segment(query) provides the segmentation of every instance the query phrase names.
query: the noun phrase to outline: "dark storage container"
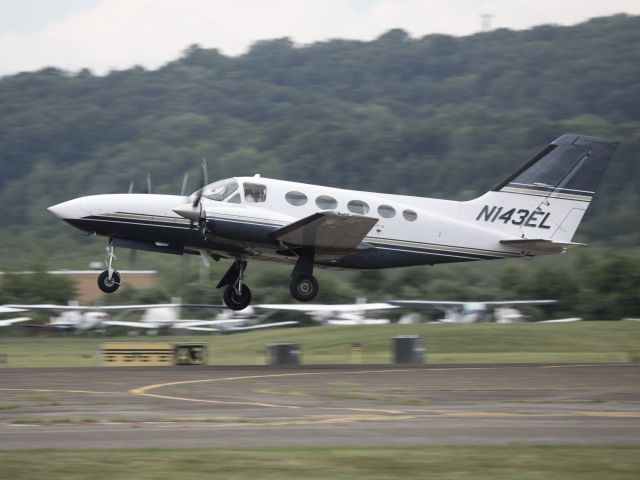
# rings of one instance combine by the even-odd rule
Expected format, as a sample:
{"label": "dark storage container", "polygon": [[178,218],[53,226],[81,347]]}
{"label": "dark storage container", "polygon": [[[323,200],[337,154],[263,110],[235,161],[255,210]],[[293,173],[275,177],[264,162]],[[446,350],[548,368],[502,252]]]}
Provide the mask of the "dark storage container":
{"label": "dark storage container", "polygon": [[417,336],[397,336],[392,338],[392,346],[394,363],[399,364],[420,364],[424,363],[424,356],[426,352],[425,337]]}

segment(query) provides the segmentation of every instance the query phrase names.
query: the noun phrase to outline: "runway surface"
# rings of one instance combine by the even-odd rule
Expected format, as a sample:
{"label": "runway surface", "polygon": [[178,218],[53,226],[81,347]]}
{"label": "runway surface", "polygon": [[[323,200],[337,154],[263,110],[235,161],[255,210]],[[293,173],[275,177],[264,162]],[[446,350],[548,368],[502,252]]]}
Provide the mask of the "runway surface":
{"label": "runway surface", "polygon": [[262,367],[195,367],[0,369],[0,449],[49,448],[257,446],[330,445],[493,444],[524,443],[640,443],[640,364],[554,365],[493,365],[437,365],[420,367],[378,366],[334,366],[286,368]]}

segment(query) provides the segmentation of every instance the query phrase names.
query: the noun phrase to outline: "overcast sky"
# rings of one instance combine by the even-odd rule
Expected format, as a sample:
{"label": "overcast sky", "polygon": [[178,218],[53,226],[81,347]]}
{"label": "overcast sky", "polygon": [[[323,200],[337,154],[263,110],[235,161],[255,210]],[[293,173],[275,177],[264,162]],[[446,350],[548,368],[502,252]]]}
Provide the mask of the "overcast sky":
{"label": "overcast sky", "polygon": [[256,40],[287,37],[300,44],[335,38],[371,40],[392,28],[403,28],[416,38],[431,33],[466,35],[482,30],[482,14],[491,14],[491,29],[502,28],[522,29],[541,24],[571,25],[593,17],[619,13],[640,14],[640,0],[0,0],[0,75],[33,70],[49,66],[75,71],[85,67],[101,75],[112,69],[123,69],[138,64],[152,69],[176,58],[188,45],[197,44],[209,48],[214,47],[228,55],[240,55]]}

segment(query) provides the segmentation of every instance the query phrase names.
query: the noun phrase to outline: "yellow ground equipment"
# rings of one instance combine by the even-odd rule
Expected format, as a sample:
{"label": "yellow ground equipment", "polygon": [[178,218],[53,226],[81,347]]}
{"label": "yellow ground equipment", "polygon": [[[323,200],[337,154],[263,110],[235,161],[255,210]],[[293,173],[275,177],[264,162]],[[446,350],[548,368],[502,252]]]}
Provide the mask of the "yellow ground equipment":
{"label": "yellow ground equipment", "polygon": [[207,361],[207,343],[172,343],[150,342],[111,342],[102,344],[100,354],[104,366],[161,366],[184,365],[205,365]]}

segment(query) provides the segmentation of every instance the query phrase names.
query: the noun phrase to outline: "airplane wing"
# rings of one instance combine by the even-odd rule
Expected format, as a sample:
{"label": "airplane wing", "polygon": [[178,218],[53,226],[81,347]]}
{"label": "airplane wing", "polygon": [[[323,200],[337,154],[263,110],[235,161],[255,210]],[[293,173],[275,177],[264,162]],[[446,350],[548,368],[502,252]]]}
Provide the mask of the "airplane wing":
{"label": "airplane wing", "polygon": [[502,301],[496,301],[480,302],[483,304],[489,306],[500,306],[523,305],[537,305],[552,304],[557,303],[557,300],[553,300],[549,299],[550,300],[524,300]]}
{"label": "airplane wing", "polygon": [[463,306],[470,302],[448,301],[433,301],[413,300],[409,300],[395,301],[396,300],[388,302],[397,307],[421,309],[443,307],[452,307]]}
{"label": "airplane wing", "polygon": [[12,325],[12,324],[27,321],[32,319],[28,317],[18,317],[16,318],[0,320],[0,327],[4,327]]}
{"label": "airplane wing", "polygon": [[187,308],[204,308],[225,309],[227,306],[215,304],[190,304],[167,303],[163,304],[145,304],[123,305],[93,306],[67,305],[44,304],[7,305],[4,307],[14,309],[11,311],[51,311],[55,312],[74,311],[94,311],[115,312],[139,310],[144,310],[156,308],[167,308],[171,307],[176,308],[180,307]]}
{"label": "airplane wing", "polygon": [[582,321],[582,317],[570,317],[568,318],[554,319],[535,322],[533,323],[568,323]]}
{"label": "airplane wing", "polygon": [[172,325],[175,327],[187,330],[194,331],[229,333],[240,332],[271,328],[296,326],[300,323],[296,321],[288,321],[268,323],[245,326],[235,326],[234,324],[240,323],[236,320],[222,320],[220,321],[200,321],[186,322]]}
{"label": "airplane wing", "polygon": [[326,305],[320,304],[307,304],[303,305],[295,304],[264,304],[256,305],[255,307],[260,309],[283,310],[309,312],[357,312],[379,310],[385,310],[394,309],[400,307],[390,304],[392,303],[380,303],[356,304],[330,304]]}
{"label": "airplane wing", "polygon": [[471,304],[481,304],[487,306],[499,306],[522,305],[536,305],[557,303],[557,300],[523,300],[501,301],[487,301],[471,302],[449,301],[433,301],[411,300],[407,300],[403,301],[389,301],[390,304],[400,307],[421,309],[443,307],[460,307]]}
{"label": "airplane wing", "polygon": [[220,330],[225,333],[241,332],[261,329],[282,327],[295,326],[299,325],[299,322],[295,321],[285,321],[281,322],[277,322],[261,324],[239,327],[228,327]]}
{"label": "airplane wing", "polygon": [[105,320],[100,323],[106,326],[117,326],[134,328],[138,328],[157,329],[159,325],[142,322],[130,321],[106,320]]}
{"label": "airplane wing", "polygon": [[22,312],[26,310],[21,308],[17,308],[10,306],[6,305],[2,305],[1,307],[0,305],[0,313],[11,313]]}
{"label": "airplane wing", "polygon": [[355,215],[338,213],[330,211],[324,211],[309,216],[276,230],[272,234],[275,239],[292,246],[298,246],[315,247],[319,249],[336,250],[355,250],[360,246],[365,249],[370,248],[366,244],[362,244],[363,239],[378,221],[377,218]]}

